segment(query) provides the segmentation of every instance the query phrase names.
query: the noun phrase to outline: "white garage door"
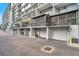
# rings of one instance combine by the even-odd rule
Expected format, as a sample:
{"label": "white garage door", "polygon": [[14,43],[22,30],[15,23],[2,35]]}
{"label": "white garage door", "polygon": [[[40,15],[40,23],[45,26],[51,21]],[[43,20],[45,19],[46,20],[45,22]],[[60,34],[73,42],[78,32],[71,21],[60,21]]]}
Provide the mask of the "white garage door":
{"label": "white garage door", "polygon": [[45,38],[46,38],[46,29],[39,29],[39,36]]}
{"label": "white garage door", "polygon": [[57,28],[53,29],[53,39],[62,40],[67,41],[68,37],[68,33],[67,28]]}
{"label": "white garage door", "polygon": [[29,32],[30,32],[27,28],[26,33],[26,34],[24,35],[29,36]]}

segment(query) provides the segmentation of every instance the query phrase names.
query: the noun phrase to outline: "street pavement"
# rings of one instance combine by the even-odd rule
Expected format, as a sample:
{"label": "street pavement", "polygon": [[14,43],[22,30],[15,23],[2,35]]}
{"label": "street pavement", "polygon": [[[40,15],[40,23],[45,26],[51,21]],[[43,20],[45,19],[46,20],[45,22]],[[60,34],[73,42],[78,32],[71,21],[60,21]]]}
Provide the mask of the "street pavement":
{"label": "street pavement", "polygon": [[[53,40],[47,40],[40,38],[30,38],[26,36],[18,35],[14,35],[6,32],[0,31],[0,55],[3,56],[79,56],[79,49],[77,48],[70,47],[65,44],[67,43],[63,41]],[[48,53],[44,51],[40,50],[45,46],[47,45],[51,46],[55,48],[55,51],[50,53]]]}

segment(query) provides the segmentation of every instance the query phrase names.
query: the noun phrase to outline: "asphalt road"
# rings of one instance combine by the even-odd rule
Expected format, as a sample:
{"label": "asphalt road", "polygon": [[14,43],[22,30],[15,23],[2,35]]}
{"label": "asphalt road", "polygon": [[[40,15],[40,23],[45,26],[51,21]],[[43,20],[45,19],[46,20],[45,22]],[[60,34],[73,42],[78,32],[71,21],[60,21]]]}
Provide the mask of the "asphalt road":
{"label": "asphalt road", "polygon": [[[1,31],[0,32],[0,55],[3,56],[79,56],[79,49],[73,48],[66,45],[66,42],[54,40],[47,40],[39,38],[35,38],[34,40],[34,38],[30,38],[26,36],[16,35],[15,35]],[[45,45],[49,45],[50,46],[55,47],[55,52],[48,53],[41,50]]]}

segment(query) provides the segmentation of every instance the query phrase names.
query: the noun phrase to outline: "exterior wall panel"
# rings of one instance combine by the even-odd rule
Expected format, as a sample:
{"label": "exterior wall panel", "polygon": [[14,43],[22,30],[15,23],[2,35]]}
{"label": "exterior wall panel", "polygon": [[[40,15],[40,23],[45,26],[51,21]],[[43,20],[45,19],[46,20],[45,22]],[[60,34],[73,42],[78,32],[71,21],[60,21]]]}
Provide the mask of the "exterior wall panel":
{"label": "exterior wall panel", "polygon": [[49,38],[53,39],[65,41],[69,40],[68,39],[68,29],[66,28],[55,28],[51,29],[51,30],[50,34],[51,32],[51,37]]}

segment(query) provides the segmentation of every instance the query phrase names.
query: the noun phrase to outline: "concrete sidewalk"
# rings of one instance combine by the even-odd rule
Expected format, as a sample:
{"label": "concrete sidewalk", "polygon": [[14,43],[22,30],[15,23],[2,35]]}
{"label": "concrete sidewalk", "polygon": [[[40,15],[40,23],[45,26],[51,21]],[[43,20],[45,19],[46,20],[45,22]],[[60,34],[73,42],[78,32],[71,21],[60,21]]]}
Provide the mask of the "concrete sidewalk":
{"label": "concrete sidewalk", "polygon": [[[5,56],[79,56],[79,49],[68,47],[66,44],[66,42],[55,40],[47,40],[39,38],[33,39],[35,38],[30,38],[26,36],[22,36],[18,35],[20,36],[16,35],[13,35],[9,33],[7,33],[0,31],[0,55]],[[41,50],[44,46],[45,46],[48,45],[54,47],[55,47],[55,52],[49,53],[45,52]]]}

